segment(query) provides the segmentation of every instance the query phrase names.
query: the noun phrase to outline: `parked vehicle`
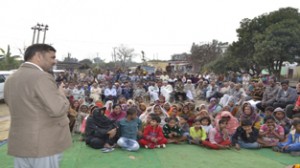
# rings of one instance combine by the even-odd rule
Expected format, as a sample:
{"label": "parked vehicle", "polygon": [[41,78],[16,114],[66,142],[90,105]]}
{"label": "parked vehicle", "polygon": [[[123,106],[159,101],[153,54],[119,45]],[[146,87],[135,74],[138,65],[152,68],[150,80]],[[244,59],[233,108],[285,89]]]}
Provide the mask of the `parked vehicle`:
{"label": "parked vehicle", "polygon": [[0,74],[0,101],[4,99],[4,88],[5,76]]}
{"label": "parked vehicle", "polygon": [[0,101],[4,99],[4,85],[5,81],[8,77],[10,75],[17,70],[12,70],[10,71],[0,71]]}

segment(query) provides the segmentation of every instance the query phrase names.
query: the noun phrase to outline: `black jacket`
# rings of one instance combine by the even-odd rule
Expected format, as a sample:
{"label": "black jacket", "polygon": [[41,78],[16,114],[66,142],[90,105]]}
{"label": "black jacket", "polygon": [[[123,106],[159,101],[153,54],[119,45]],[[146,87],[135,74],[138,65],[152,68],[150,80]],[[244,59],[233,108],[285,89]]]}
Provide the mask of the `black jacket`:
{"label": "black jacket", "polygon": [[239,139],[246,143],[252,143],[256,142],[259,134],[259,132],[256,128],[252,127],[252,132],[251,132],[249,137],[247,137],[245,130],[241,127],[243,126],[239,126],[236,131],[234,135],[232,137],[232,144],[235,145],[237,143]]}

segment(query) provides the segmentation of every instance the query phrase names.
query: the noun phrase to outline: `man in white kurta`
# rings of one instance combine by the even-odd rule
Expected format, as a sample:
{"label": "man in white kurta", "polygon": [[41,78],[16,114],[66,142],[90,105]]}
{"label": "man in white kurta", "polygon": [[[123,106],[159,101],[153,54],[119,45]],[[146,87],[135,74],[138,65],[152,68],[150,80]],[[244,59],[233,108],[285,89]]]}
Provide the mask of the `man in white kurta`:
{"label": "man in white kurta", "polygon": [[161,88],[162,92],[161,90],[163,96],[165,97],[166,101],[166,102],[170,102],[170,98],[172,91],[173,93],[173,89],[172,85],[171,85],[167,83],[169,82],[165,81],[164,80],[163,85]]}

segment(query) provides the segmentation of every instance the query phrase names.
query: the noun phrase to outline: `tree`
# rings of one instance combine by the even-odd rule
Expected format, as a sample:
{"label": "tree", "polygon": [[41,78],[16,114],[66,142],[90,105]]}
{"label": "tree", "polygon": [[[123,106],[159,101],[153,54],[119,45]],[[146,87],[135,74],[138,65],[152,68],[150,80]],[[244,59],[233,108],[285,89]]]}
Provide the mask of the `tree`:
{"label": "tree", "polygon": [[126,67],[124,66],[126,66],[126,62],[131,62],[133,57],[137,54],[134,53],[134,49],[133,48],[129,48],[122,44],[123,45],[121,45],[117,48],[116,49],[116,55],[119,61],[121,61],[122,66]]}
{"label": "tree", "polygon": [[224,59],[220,59],[209,66],[211,67],[223,64],[225,69],[230,69],[236,72],[246,72],[252,75],[257,75],[261,73],[262,69],[267,69],[270,74],[275,74],[280,80],[280,73],[283,62],[287,61],[292,62],[296,61],[296,57],[300,55],[300,15],[297,9],[291,8],[283,8],[276,11],[256,17],[252,19],[243,19],[240,24],[240,28],[237,29],[238,37],[238,41],[234,42],[229,46]]}
{"label": "tree", "polygon": [[87,69],[91,68],[93,64],[92,60],[88,59],[84,59],[78,62],[82,65],[78,68],[81,69]]}
{"label": "tree", "polygon": [[223,54],[222,53],[221,44],[224,44],[217,41],[218,40],[214,40],[210,43],[202,44],[197,44],[193,43],[191,49],[191,54],[189,60],[192,65],[195,72],[199,72],[199,71],[203,70],[205,65],[213,61]]}
{"label": "tree", "polygon": [[94,63],[99,64],[104,64],[105,62],[105,58],[104,60],[102,59],[98,56],[93,59]]}
{"label": "tree", "polygon": [[21,57],[17,55],[13,56],[12,55],[10,51],[10,46],[8,45],[6,52],[1,47],[0,50],[0,70],[9,70],[16,69],[20,66],[21,62],[21,61],[16,60],[16,58],[20,58]]}
{"label": "tree", "polygon": [[68,53],[68,56],[64,58],[63,62],[74,63],[78,63],[78,59],[76,58],[71,57],[71,53]]}
{"label": "tree", "polygon": [[265,23],[264,31],[256,34],[254,38],[255,42],[254,46],[256,51],[254,55],[254,59],[262,65],[268,69],[269,73],[274,74],[280,79],[280,74],[282,67],[284,61],[292,63],[296,61],[296,56],[300,56],[300,14],[297,9],[291,8],[283,8],[276,11],[272,12],[268,15],[263,15],[257,18],[258,19]]}

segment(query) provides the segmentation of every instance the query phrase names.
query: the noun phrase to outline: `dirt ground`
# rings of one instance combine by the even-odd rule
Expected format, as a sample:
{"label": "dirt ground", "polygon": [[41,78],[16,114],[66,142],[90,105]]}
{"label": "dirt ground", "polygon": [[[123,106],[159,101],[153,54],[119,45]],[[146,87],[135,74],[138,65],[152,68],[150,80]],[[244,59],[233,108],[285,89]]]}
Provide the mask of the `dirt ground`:
{"label": "dirt ground", "polygon": [[10,120],[9,111],[7,105],[2,102],[0,102],[0,141],[7,139],[8,135],[9,126],[10,124]]}

